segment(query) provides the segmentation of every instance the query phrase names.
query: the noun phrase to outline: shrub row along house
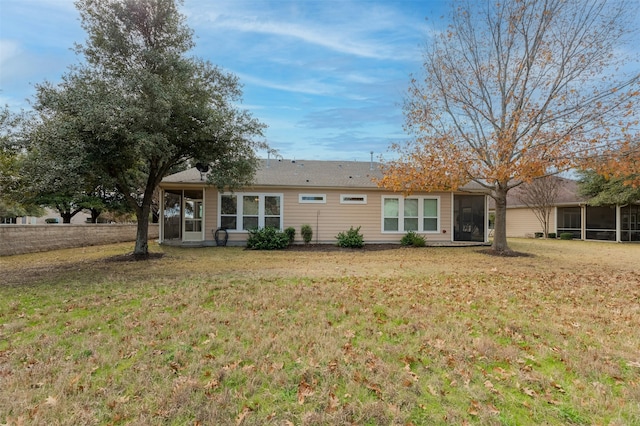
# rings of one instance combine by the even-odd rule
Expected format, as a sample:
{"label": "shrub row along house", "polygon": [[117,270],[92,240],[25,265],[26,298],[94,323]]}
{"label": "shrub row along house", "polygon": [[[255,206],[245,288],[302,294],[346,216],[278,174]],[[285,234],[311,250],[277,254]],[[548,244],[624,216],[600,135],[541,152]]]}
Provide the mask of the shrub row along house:
{"label": "shrub row along house", "polygon": [[250,229],[273,227],[282,230],[289,227],[296,229],[296,243],[301,243],[300,230],[303,225],[310,225],[313,231],[312,243],[335,244],[337,234],[352,227],[360,227],[366,243],[399,243],[404,234],[412,230],[425,238],[428,244],[445,244],[463,242],[487,243],[488,239],[488,208],[486,191],[478,185],[470,184],[455,192],[417,193],[406,195],[378,188],[374,179],[383,177],[378,164],[373,162],[310,161],[262,160],[252,186],[233,192],[220,192],[213,186],[207,184],[206,174],[194,168],[165,177],[161,184],[160,242],[166,244],[195,245],[216,245],[216,230],[221,241],[219,229],[224,229],[230,245],[245,245]]}
{"label": "shrub row along house", "polygon": [[[626,242],[640,242],[640,203],[634,203],[622,205],[589,205],[588,200],[579,196],[578,183],[574,180],[552,177],[557,180],[557,192],[553,198],[553,202],[549,203],[549,232],[558,235],[565,234],[572,234],[574,239]],[[509,194],[507,202],[507,237],[529,237],[541,232],[542,227],[531,206],[522,201],[522,193],[527,190],[526,184],[512,190]],[[490,201],[490,211],[493,205]]]}

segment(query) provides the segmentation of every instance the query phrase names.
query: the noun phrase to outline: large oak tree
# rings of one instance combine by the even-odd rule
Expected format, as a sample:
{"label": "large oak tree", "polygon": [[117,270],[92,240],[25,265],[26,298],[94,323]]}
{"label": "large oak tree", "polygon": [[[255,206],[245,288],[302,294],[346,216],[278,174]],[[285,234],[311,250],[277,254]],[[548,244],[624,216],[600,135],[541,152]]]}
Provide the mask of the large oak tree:
{"label": "large oak tree", "polygon": [[35,108],[40,113],[41,126],[54,128],[58,141],[68,145],[66,155],[81,153],[71,161],[84,162],[92,169],[107,176],[135,211],[138,223],[134,254],[141,257],[148,254],[148,224],[154,191],[162,178],[177,168],[196,161],[211,164],[210,182],[221,187],[233,187],[251,182],[257,164],[256,149],[264,147],[261,137],[264,126],[247,112],[236,107],[241,97],[241,89],[236,77],[188,53],[194,45],[191,31],[177,7],[181,0],[78,0],[76,4],[88,37],[84,44],[75,46],[81,60],[64,75],[60,84],[45,83],[38,85]]}
{"label": "large oak tree", "polygon": [[488,189],[495,202],[496,210],[493,249],[500,252],[509,250],[506,237],[506,205],[508,191],[521,184],[580,165],[587,159],[604,152],[614,153],[638,137],[631,130],[636,129],[639,82],[637,58],[631,63],[623,48],[629,34],[636,32],[635,5],[623,0],[462,0],[452,2],[449,28],[435,35],[425,49],[423,75],[412,80],[405,104],[406,128],[411,137],[410,142],[392,146],[399,155],[397,160],[388,163],[380,185],[400,191],[456,189],[472,180]]}

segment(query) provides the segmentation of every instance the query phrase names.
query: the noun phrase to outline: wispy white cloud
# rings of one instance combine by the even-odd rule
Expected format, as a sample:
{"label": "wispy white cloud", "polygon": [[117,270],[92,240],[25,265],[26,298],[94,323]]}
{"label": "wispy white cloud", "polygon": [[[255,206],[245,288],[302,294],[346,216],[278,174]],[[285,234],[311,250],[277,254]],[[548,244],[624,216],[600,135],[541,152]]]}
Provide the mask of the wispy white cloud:
{"label": "wispy white cloud", "polygon": [[305,25],[279,22],[262,22],[255,20],[243,20],[230,18],[220,20],[216,23],[221,28],[233,30],[260,33],[294,38],[338,52],[367,58],[386,59],[393,57],[388,53],[381,46],[373,45],[354,39],[347,38],[348,34],[337,34],[324,30],[311,28]]}
{"label": "wispy white cloud", "polygon": [[320,2],[310,2],[304,4],[314,11],[299,12],[297,2],[277,2],[275,7],[272,2],[262,2],[237,0],[231,3],[222,1],[213,4],[199,3],[194,0],[185,4],[189,16],[201,23],[207,22],[212,30],[219,30],[227,33],[231,31],[242,33],[279,37],[312,45],[338,53],[364,58],[383,60],[404,60],[414,57],[417,46],[406,46],[406,39],[415,37],[415,33],[425,31],[420,17],[403,15],[394,8],[362,1]]}
{"label": "wispy white cloud", "polygon": [[278,82],[272,79],[266,79],[247,74],[237,73],[233,73],[238,76],[240,80],[243,84],[249,84],[259,86],[265,88],[278,90],[288,92],[298,93],[312,95],[329,95],[334,93],[339,89],[336,86],[320,82],[312,79],[291,81],[292,82],[286,83]]}

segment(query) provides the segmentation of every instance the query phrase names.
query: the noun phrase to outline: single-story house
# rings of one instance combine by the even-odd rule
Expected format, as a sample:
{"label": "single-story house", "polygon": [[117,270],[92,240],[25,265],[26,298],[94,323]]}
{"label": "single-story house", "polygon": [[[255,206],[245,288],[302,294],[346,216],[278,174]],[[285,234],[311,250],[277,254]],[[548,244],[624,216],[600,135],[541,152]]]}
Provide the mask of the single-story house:
{"label": "single-story house", "polygon": [[382,176],[378,163],[371,162],[279,160],[261,160],[252,186],[233,192],[220,192],[213,186],[207,184],[206,174],[194,168],[165,177],[160,184],[160,242],[166,244],[216,246],[216,231],[221,244],[223,232],[228,239],[228,245],[245,245],[248,235],[248,230],[270,226],[283,230],[292,226],[296,231],[296,243],[302,243],[300,229],[303,224],[311,225],[313,232],[312,242],[319,244],[335,244],[338,233],[358,227],[366,243],[399,243],[404,234],[411,230],[425,237],[428,244],[453,244],[459,242],[487,243],[488,239],[488,227],[487,192],[479,186],[469,185],[455,192],[419,192],[406,195],[379,188],[373,180]]}
{"label": "single-story house", "polygon": [[[559,180],[558,194],[551,208],[549,232],[554,233],[558,236],[563,233],[573,233],[574,239],[591,240],[599,240],[623,242],[640,242],[640,204],[594,206],[588,205],[587,200],[578,196],[578,183],[574,180],[557,177],[551,177]],[[526,190],[526,184],[510,190],[507,200],[507,237],[530,237],[542,231],[542,226],[532,210],[520,200],[519,193]],[[490,211],[493,211],[493,200],[490,200]]]}

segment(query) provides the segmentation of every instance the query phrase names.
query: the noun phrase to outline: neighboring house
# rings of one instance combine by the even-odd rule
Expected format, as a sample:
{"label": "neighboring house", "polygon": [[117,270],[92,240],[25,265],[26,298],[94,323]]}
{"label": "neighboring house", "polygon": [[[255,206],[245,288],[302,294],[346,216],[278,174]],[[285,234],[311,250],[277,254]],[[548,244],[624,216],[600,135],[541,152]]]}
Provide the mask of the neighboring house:
{"label": "neighboring house", "polygon": [[[20,224],[27,225],[25,224],[35,225],[57,223],[62,224],[63,220],[58,211],[50,208],[44,208],[45,212],[43,216],[37,217],[33,216],[17,217],[11,222],[6,223]],[[71,224],[85,224],[89,220],[90,222],[91,215],[84,210],[73,216],[71,220]]]}
{"label": "neighboring house", "polygon": [[[578,195],[578,183],[573,180],[556,177],[560,182],[559,191],[551,212],[549,230],[558,236],[563,233],[572,233],[575,239],[590,240],[601,240],[623,242],[635,242],[640,241],[640,204],[633,204],[621,206],[589,206],[587,201]],[[523,185],[510,191],[507,200],[507,237],[531,237],[542,231],[542,227],[532,210],[523,204],[518,197],[518,192],[526,189]],[[493,211],[493,200],[490,200],[490,211]]]}
{"label": "neighboring house", "polygon": [[313,228],[313,243],[335,244],[337,234],[352,227],[359,227],[366,243],[398,243],[404,234],[411,230],[425,237],[428,243],[487,242],[487,194],[480,186],[469,185],[456,192],[416,193],[407,196],[378,188],[372,179],[382,177],[378,164],[366,162],[262,160],[252,186],[232,192],[218,192],[216,188],[207,184],[205,175],[194,168],[165,177],[161,183],[160,242],[190,245],[215,245],[215,232],[222,227],[227,231],[229,245],[245,245],[249,229],[272,226],[282,230],[292,226],[296,231],[296,243],[301,243],[300,228],[304,223]]}

